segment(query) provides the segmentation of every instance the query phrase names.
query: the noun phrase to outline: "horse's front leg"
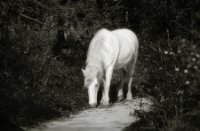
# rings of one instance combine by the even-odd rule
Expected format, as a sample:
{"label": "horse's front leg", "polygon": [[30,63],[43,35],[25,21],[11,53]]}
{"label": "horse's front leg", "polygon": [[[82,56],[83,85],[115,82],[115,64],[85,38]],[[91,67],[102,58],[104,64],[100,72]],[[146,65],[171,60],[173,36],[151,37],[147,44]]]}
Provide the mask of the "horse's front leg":
{"label": "horse's front leg", "polygon": [[104,83],[103,95],[101,100],[101,104],[105,105],[109,105],[109,94],[111,81],[113,72],[113,67],[109,67],[106,71],[105,77],[107,78],[105,80]]}

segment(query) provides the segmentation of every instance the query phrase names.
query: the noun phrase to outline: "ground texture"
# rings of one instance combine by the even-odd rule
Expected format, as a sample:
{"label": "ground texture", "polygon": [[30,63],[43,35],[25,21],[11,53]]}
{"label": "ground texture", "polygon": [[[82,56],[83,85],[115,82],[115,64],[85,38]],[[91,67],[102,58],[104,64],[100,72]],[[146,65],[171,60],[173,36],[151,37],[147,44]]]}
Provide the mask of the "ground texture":
{"label": "ground texture", "polygon": [[128,126],[132,123],[133,123],[140,119],[136,116],[135,110],[136,111],[141,111],[148,112],[150,111],[153,104],[153,102],[148,98],[136,98],[132,101],[117,102],[112,105],[112,106],[108,107],[104,107],[94,108],[87,110],[82,111],[75,115],[73,115],[69,118],[64,118],[41,124],[40,126],[31,129],[27,129],[27,131],[120,131],[127,126]]}

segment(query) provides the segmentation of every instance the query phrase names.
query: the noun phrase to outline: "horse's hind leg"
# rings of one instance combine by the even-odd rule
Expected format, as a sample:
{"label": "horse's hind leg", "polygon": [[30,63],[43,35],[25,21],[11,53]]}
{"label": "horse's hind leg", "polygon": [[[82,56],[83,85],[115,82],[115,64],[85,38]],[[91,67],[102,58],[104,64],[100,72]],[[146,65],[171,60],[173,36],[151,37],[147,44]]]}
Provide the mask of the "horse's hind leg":
{"label": "horse's hind leg", "polygon": [[128,90],[126,98],[126,100],[132,100],[133,99],[132,92],[132,87],[133,77],[135,64],[135,60],[134,62],[129,64],[128,67]]}
{"label": "horse's hind leg", "polygon": [[118,101],[121,101],[123,98],[123,88],[126,77],[126,71],[123,69],[121,69],[120,72],[120,86],[118,88]]}
{"label": "horse's hind leg", "polygon": [[132,100],[133,99],[132,92],[132,85],[133,77],[130,77],[129,79],[128,86],[128,90],[126,98],[126,100]]}

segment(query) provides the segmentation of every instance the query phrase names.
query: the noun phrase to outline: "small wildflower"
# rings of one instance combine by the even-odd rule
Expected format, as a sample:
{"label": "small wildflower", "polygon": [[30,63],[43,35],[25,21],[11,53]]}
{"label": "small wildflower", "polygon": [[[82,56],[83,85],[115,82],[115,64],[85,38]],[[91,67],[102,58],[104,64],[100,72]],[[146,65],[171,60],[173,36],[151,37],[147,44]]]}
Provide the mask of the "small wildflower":
{"label": "small wildflower", "polygon": [[29,52],[27,51],[22,52],[25,54],[26,54]]}
{"label": "small wildflower", "polygon": [[195,55],[197,56],[195,57],[200,58],[200,55],[198,54]]}
{"label": "small wildflower", "polygon": [[184,43],[186,42],[186,39],[182,38],[184,39],[181,39],[181,42]]}
{"label": "small wildflower", "polygon": [[184,90],[178,90],[177,93],[178,95],[182,95],[184,92]]}
{"label": "small wildflower", "polygon": [[198,65],[197,67],[195,64],[194,69],[198,69]]}
{"label": "small wildflower", "polygon": [[159,70],[162,70],[162,67],[160,67]]}
{"label": "small wildflower", "polygon": [[164,54],[168,54],[168,51],[165,51]]}
{"label": "small wildflower", "polygon": [[188,72],[187,68],[186,70],[185,68],[184,73],[187,74]]}
{"label": "small wildflower", "polygon": [[179,51],[176,53],[180,54],[181,52],[181,50],[177,50]]}
{"label": "small wildflower", "polygon": [[192,48],[195,49],[196,47],[196,45],[193,45]]}
{"label": "small wildflower", "polygon": [[192,58],[192,61],[195,62],[196,60],[196,58]]}
{"label": "small wildflower", "polygon": [[181,70],[179,68],[175,68],[175,71],[179,72],[177,71]]}
{"label": "small wildflower", "polygon": [[187,80],[185,83],[187,85],[191,84],[189,83],[191,82]]}
{"label": "small wildflower", "polygon": [[171,52],[168,54],[172,55],[175,53]]}

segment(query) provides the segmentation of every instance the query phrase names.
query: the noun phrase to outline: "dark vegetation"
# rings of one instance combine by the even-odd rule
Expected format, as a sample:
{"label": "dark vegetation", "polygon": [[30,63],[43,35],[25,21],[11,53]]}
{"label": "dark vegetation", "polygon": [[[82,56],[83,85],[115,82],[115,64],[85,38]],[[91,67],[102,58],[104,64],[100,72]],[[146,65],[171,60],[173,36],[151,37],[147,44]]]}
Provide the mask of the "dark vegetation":
{"label": "dark vegetation", "polygon": [[136,95],[151,95],[156,99],[155,110],[149,114],[138,113],[144,118],[139,124],[133,125],[126,130],[151,130],[176,131],[180,130],[185,131],[195,131],[200,130],[200,100],[200,30],[200,0],[195,0],[191,1],[187,0],[182,0],[178,1],[172,0],[150,0],[152,1],[142,0],[139,1],[133,0],[57,0],[2,0],[0,3],[0,121],[2,130],[21,130],[18,126],[23,126],[32,125],[45,120],[69,114],[87,107],[87,92],[82,88],[83,80],[80,68],[84,67],[84,62],[89,42],[96,31],[102,27],[110,29],[122,28],[123,27],[132,29],[138,35],[140,43],[139,57],[134,84]]}

